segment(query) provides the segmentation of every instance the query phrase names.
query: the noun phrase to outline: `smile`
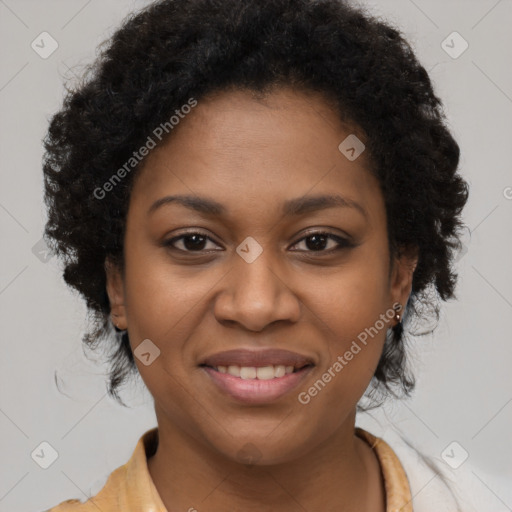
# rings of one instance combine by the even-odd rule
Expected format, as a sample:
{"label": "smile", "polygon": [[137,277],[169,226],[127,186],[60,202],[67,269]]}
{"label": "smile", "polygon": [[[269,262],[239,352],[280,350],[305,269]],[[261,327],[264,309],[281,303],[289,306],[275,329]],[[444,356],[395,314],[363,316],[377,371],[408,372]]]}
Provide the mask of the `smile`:
{"label": "smile", "polygon": [[219,366],[213,368],[222,373],[227,373],[233,376],[248,380],[251,379],[267,380],[282,377],[286,374],[289,374],[299,370],[293,367],[295,366],[275,365],[271,365],[259,367],[256,367],[233,365],[227,366]]}
{"label": "smile", "polygon": [[250,404],[262,404],[272,402],[280,398],[294,389],[303,381],[314,366],[309,364],[299,368],[294,368],[294,366],[274,365],[259,367],[249,367],[234,365],[213,367],[201,364],[201,367],[218,390],[239,402]]}

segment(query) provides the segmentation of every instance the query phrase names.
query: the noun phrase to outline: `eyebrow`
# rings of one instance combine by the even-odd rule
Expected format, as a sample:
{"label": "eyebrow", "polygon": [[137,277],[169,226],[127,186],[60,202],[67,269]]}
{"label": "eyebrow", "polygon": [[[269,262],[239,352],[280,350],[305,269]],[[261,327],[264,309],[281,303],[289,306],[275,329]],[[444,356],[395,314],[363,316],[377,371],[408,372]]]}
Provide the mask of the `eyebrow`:
{"label": "eyebrow", "polygon": [[[353,200],[339,195],[317,195],[302,197],[286,201],[283,206],[283,214],[287,216],[300,216],[315,211],[336,207],[352,208],[358,211],[366,218],[368,218],[368,213],[360,204]],[[193,210],[208,215],[215,215],[220,216],[227,213],[227,209],[221,203],[209,198],[191,195],[173,195],[162,197],[152,204],[148,211],[148,215],[164,205],[176,203]]]}

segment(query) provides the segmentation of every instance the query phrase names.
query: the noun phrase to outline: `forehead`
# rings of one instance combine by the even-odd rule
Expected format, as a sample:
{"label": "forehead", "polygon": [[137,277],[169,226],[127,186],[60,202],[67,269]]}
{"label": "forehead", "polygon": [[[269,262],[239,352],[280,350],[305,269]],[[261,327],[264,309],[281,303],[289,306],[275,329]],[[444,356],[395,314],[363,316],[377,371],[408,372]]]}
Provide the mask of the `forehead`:
{"label": "forehead", "polygon": [[234,211],[243,205],[282,202],[285,197],[289,199],[304,196],[310,192],[316,194],[339,193],[346,197],[365,203],[375,203],[375,196],[381,193],[376,181],[369,170],[364,152],[354,162],[347,159],[338,148],[341,142],[354,132],[341,122],[333,107],[320,94],[280,88],[262,98],[249,91],[224,91],[200,100],[191,112],[182,118],[169,137],[154,149],[148,156],[132,190],[133,200],[151,203],[168,194],[189,194],[212,197]]}
{"label": "forehead", "polygon": [[264,94],[248,90],[231,90],[216,92],[200,100],[192,112],[184,117],[173,131],[166,145],[171,146],[198,146],[218,153],[227,152],[231,155],[244,153],[256,148],[262,148],[270,151],[274,148],[293,148],[300,153],[301,141],[308,141],[309,151],[311,143],[325,140],[318,152],[330,141],[325,138],[331,135],[338,139],[340,132],[350,132],[349,128],[343,125],[333,106],[324,96],[317,92],[299,90],[286,87],[280,87]]}

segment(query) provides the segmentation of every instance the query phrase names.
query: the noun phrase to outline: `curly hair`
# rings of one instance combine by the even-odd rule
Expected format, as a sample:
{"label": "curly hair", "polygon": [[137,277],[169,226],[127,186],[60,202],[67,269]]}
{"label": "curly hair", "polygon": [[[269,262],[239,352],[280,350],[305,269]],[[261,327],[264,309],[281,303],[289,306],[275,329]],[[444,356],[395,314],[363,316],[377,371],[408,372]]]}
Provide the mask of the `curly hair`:
{"label": "curly hair", "polygon": [[280,85],[323,94],[342,122],[363,133],[371,170],[379,181],[385,202],[390,255],[415,246],[420,256],[414,273],[411,294],[403,312],[403,322],[388,331],[383,351],[372,381],[372,390],[387,395],[409,395],[415,383],[406,361],[406,328],[423,316],[439,318],[439,300],[453,299],[457,276],[453,268],[456,250],[460,248],[461,213],[468,197],[468,185],[457,172],[460,150],[448,129],[442,103],[436,95],[428,74],[399,30],[342,0],[160,0],[127,17],[111,38],[101,44],[98,57],[86,70],[78,84],[68,89],[61,110],[52,116],[44,142],[45,202],[49,211],[44,240],[64,262],[64,281],[84,296],[92,322],[82,341],[92,349],[103,339],[111,349],[108,393],[122,404],[117,389],[136,368],[127,333],[115,330],[109,318],[110,308],[106,287],[105,261],[107,257],[123,268],[123,239],[131,187],[143,160],[100,201],[96,193],[145,141],[150,133],[192,97],[200,100],[204,95],[233,88],[263,94]]}

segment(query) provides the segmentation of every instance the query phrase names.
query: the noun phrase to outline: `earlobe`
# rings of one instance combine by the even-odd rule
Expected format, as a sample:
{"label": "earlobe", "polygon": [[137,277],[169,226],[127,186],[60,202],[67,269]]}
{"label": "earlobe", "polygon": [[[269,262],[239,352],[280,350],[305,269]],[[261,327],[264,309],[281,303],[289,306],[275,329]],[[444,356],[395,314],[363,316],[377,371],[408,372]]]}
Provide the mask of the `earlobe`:
{"label": "earlobe", "polygon": [[403,251],[399,257],[395,261],[395,266],[393,274],[392,288],[391,291],[393,304],[398,303],[402,306],[400,313],[402,317],[405,305],[409,298],[412,288],[413,278],[414,272],[417,266],[419,254],[417,248],[413,249],[414,250]]}
{"label": "earlobe", "polygon": [[124,299],[124,283],[121,271],[117,265],[107,258],[105,261],[106,283],[107,294],[109,298],[111,315],[111,319],[113,323],[118,329],[123,330],[127,329],[127,323]]}

